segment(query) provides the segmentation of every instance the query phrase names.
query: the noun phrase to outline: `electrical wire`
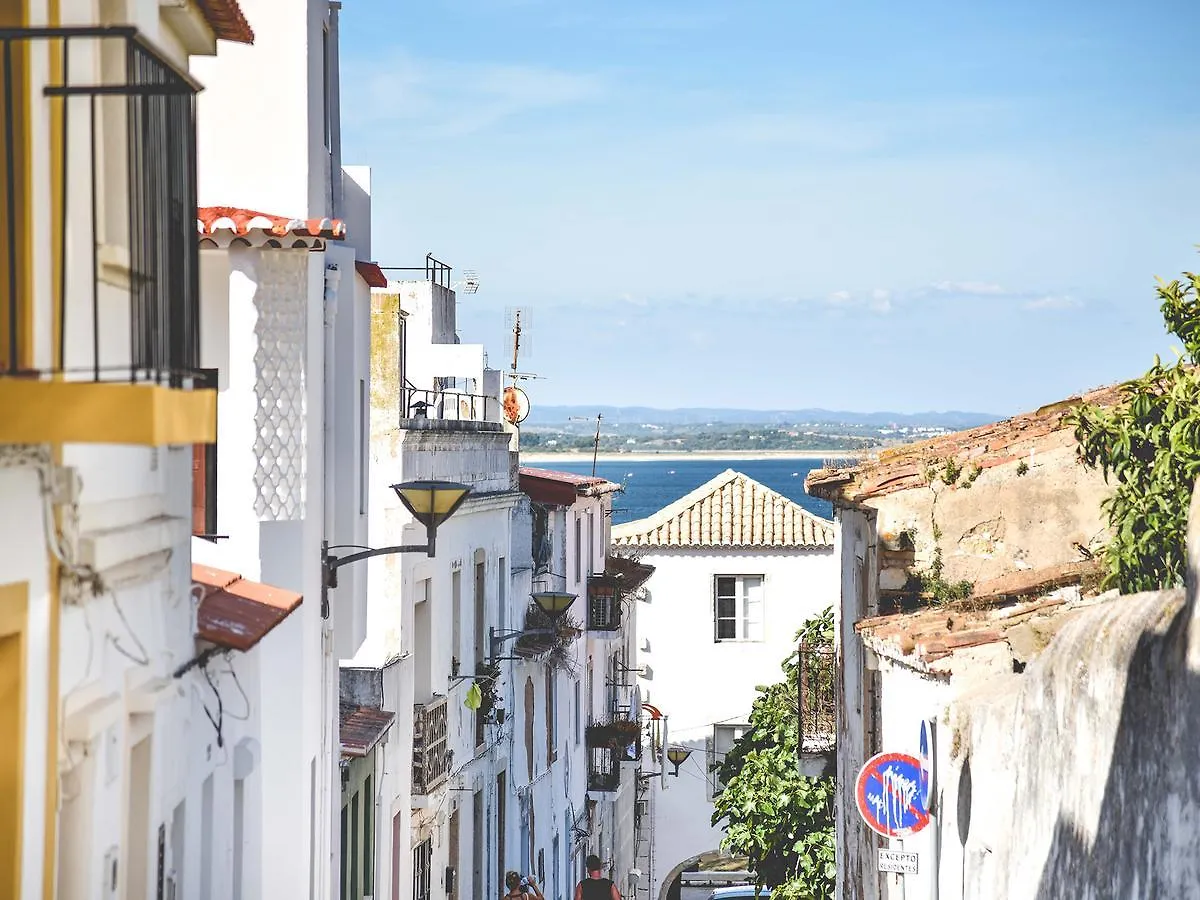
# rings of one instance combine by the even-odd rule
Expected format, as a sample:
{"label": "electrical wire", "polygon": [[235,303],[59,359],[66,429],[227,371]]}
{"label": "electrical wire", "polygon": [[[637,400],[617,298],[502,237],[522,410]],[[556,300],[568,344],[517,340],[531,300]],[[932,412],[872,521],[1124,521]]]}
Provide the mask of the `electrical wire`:
{"label": "electrical wire", "polygon": [[201,704],[207,717],[215,730],[218,748],[222,748],[224,744],[223,731],[223,717],[224,713],[223,700],[210,675],[207,662],[201,664],[201,669],[210,688],[213,692],[217,701],[217,714],[215,720],[206,703]]}
{"label": "electrical wire", "polygon": [[248,697],[232,665],[228,652],[225,657],[226,666],[227,666],[226,672],[232,679],[245,704],[245,713],[241,715],[236,715],[232,713],[228,713],[229,717],[239,721],[246,721],[250,718],[251,710],[251,705]]}
{"label": "electrical wire", "polygon": [[121,646],[119,638],[110,631],[106,633],[106,638],[120,654],[139,666],[145,667],[150,664],[149,656],[143,644],[131,627],[120,604],[114,591],[108,590],[111,601],[128,634],[136,645],[141,654],[140,658],[132,654]]}

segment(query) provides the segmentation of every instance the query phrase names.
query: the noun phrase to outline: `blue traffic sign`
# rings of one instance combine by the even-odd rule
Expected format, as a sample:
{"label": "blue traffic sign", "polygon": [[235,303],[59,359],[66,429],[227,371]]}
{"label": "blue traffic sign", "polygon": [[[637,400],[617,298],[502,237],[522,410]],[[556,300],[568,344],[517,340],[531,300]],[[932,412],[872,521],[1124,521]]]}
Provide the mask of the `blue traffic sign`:
{"label": "blue traffic sign", "polygon": [[868,760],[857,775],[855,793],[859,812],[869,827],[883,837],[901,838],[920,832],[930,822],[922,789],[922,761],[908,754],[892,753],[881,753]]}

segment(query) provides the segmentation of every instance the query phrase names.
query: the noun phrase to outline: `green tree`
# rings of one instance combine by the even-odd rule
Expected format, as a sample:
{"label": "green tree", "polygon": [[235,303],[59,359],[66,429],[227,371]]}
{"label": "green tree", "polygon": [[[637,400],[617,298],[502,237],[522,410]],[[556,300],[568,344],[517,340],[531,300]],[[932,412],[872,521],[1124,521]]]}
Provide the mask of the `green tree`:
{"label": "green tree", "polygon": [[1115,479],[1115,489],[1103,504],[1112,536],[1102,552],[1106,570],[1103,586],[1119,588],[1124,594],[1181,585],[1186,571],[1187,515],[1193,487],[1200,472],[1200,380],[1196,367],[1200,360],[1200,276],[1184,272],[1185,281],[1158,282],[1157,291],[1167,330],[1181,340],[1185,353],[1174,365],[1163,365],[1157,356],[1153,367],[1142,376],[1121,385],[1122,402],[1107,409],[1085,404],[1071,414],[1082,462],[1090,467],[1101,469],[1107,482]]}
{"label": "green tree", "polygon": [[[727,822],[725,844],[732,853],[748,856],[761,884],[771,887],[774,900],[826,900],[833,897],[836,871],[833,815],[834,779],[802,777],[797,768],[799,730],[798,690],[799,652],[791,654],[782,665],[785,676],[783,682],[758,688],[760,694],[753,704],[748,730],[733,746],[718,769],[725,788],[716,798],[713,825]],[[799,634],[807,644],[819,642],[831,647],[833,638],[832,608],[808,622]],[[809,679],[832,688],[832,662],[827,671]]]}

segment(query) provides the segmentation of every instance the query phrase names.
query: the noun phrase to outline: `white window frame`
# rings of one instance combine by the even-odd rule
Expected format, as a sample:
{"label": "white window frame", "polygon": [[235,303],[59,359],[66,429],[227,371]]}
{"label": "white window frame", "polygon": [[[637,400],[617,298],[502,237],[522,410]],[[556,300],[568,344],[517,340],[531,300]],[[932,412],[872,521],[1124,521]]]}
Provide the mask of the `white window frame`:
{"label": "white window frame", "polygon": [[[765,628],[765,576],[761,574],[719,574],[714,576],[712,586],[712,608],[715,642],[735,641],[740,642],[760,642],[764,640]],[[721,600],[734,600],[734,616],[721,616]],[[734,636],[721,636],[721,624],[732,620],[734,628]],[[733,580],[733,594],[728,593],[727,583]]]}
{"label": "white window frame", "polygon": [[736,742],[751,728],[748,723],[715,723],[711,737],[706,738],[706,753],[709,772],[708,785],[708,797],[710,801],[721,793],[725,786],[720,780],[718,770],[723,763],[725,756]]}

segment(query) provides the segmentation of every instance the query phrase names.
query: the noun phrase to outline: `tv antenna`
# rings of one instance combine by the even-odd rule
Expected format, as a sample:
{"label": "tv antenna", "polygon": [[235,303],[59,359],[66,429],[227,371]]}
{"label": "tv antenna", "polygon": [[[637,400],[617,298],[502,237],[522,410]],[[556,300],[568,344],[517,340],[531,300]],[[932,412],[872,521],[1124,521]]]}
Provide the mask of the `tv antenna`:
{"label": "tv antenna", "polygon": [[[512,381],[502,392],[504,416],[511,423],[518,426],[528,416],[530,408],[529,399],[524,390],[517,386],[517,381],[535,379],[541,377],[531,373],[523,373],[518,370],[518,362],[523,350],[527,357],[531,351],[528,333],[530,322],[529,310],[522,307],[510,307],[505,310],[506,323],[512,334],[512,356],[511,371],[504,374]],[[524,335],[524,348],[521,344]]]}
{"label": "tv antenna", "polygon": [[[602,417],[602,413],[598,413],[595,418],[596,426],[595,434],[593,442],[593,454],[592,477],[595,477],[600,436]],[[590,417],[576,416],[569,416],[568,421],[591,421]]]}
{"label": "tv antenna", "polygon": [[505,312],[505,318],[506,324],[512,336],[512,355],[511,370],[504,374],[514,382],[521,380],[539,379],[543,377],[532,373],[518,371],[519,358],[532,356],[532,342],[530,334],[532,316],[529,309],[525,307],[508,307]]}

